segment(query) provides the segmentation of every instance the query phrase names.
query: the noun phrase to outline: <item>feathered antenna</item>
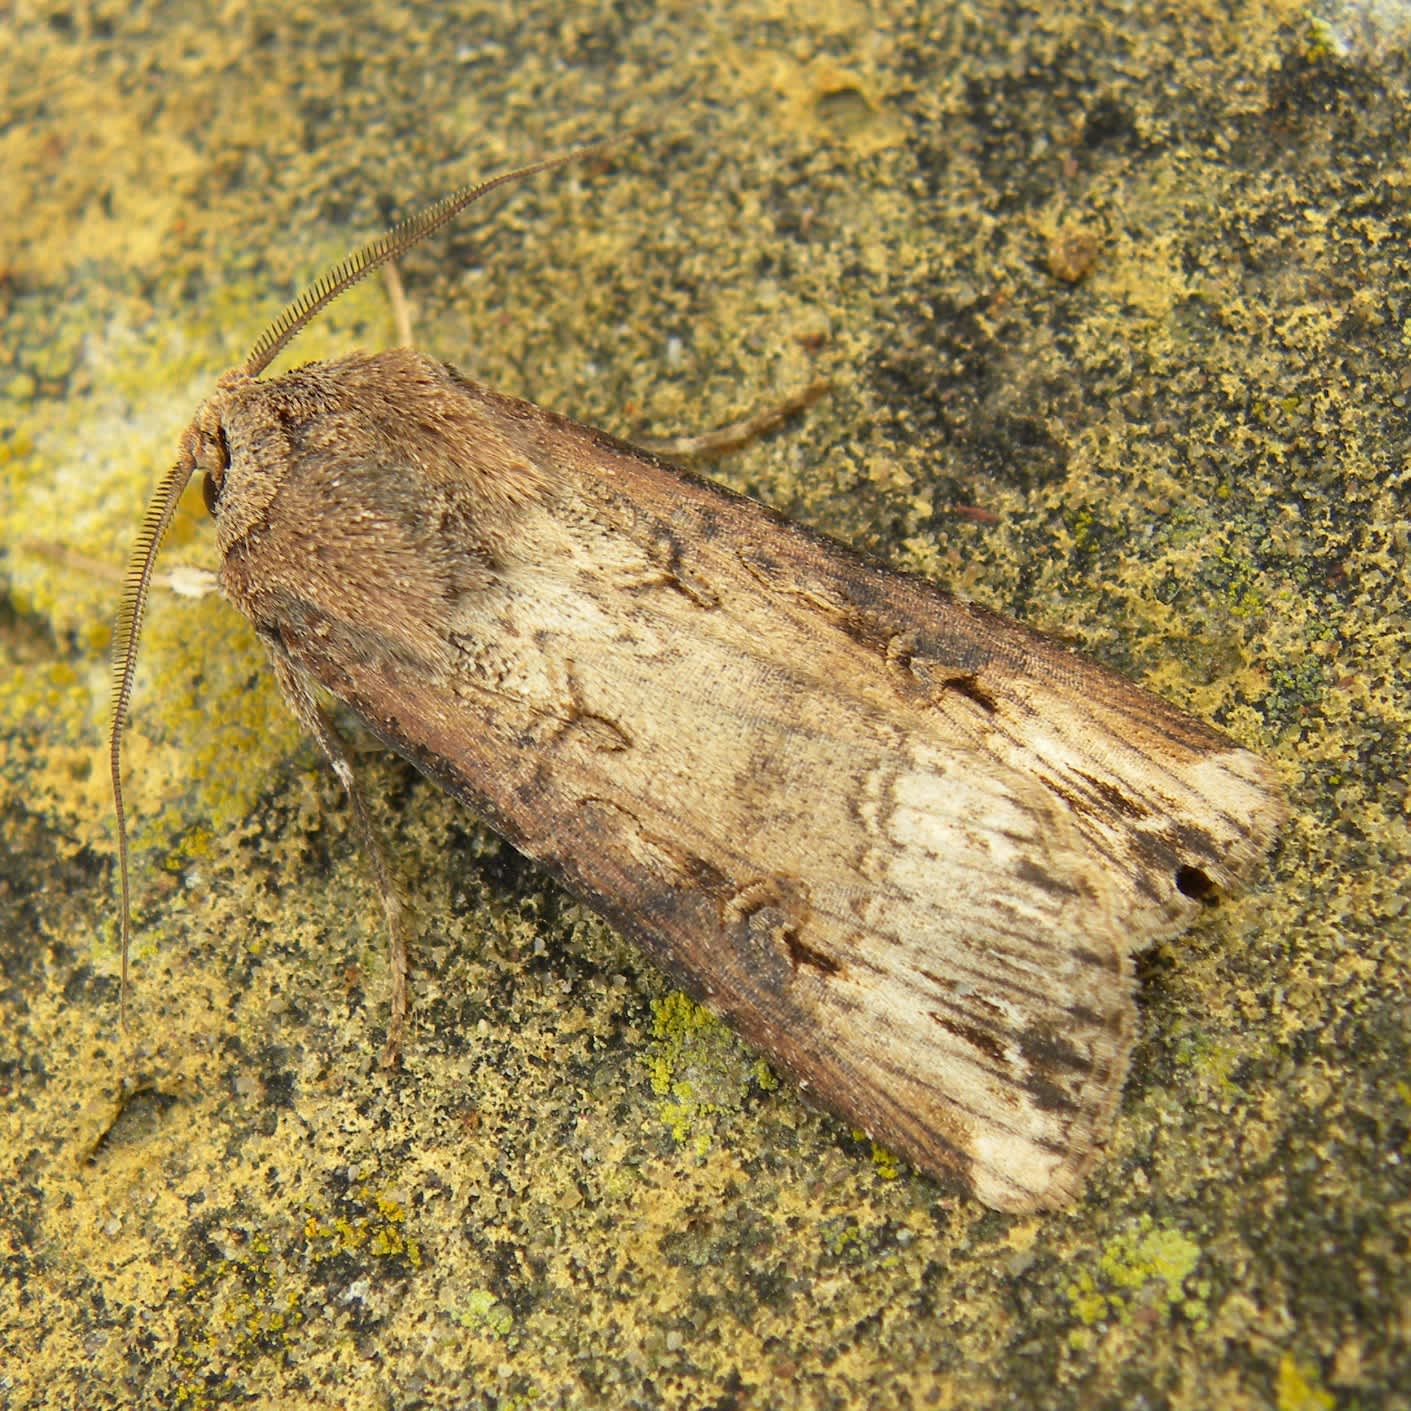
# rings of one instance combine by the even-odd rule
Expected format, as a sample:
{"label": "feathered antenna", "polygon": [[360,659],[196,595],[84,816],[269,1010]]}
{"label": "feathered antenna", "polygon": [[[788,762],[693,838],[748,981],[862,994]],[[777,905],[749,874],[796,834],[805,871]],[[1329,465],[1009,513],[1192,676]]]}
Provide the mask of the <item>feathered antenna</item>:
{"label": "feathered antenna", "polygon": [[624,139],[610,139],[603,142],[583,146],[507,172],[480,183],[468,185],[415,214],[328,271],[293,300],[258,339],[242,368],[249,377],[258,376],[323,307],[384,263],[397,258],[442,227],[467,206],[498,187],[595,154]]}
{"label": "feathered antenna", "polygon": [[[118,839],[121,904],[121,1023],[126,1023],[130,935],[129,853],[121,778],[121,742],[133,687],[138,640],[158,553],[183,492],[196,467],[197,435],[194,424],[184,435],[179,460],[161,481],[150,501],[128,567],[114,629],[112,712],[109,739],[109,756]],[[445,225],[466,207],[498,187],[598,153],[627,139],[615,138],[573,149],[464,187],[404,221],[321,276],[288,305],[259,338],[237,375],[254,379],[326,305],[379,266],[397,258]]]}

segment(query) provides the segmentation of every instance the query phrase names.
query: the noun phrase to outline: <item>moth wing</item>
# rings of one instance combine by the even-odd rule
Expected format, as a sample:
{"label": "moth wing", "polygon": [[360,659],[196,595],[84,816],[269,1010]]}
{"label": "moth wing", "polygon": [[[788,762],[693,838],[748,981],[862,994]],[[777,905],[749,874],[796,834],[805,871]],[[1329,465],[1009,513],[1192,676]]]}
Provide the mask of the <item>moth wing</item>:
{"label": "moth wing", "polygon": [[[929,1171],[956,1174],[989,1205],[1014,1211],[1062,1203],[1077,1191],[1121,1088],[1134,1026],[1129,959],[1109,886],[1066,813],[1039,785],[937,728],[877,718],[874,706],[826,695],[830,682],[791,681],[827,704],[805,722],[779,704],[783,676],[769,657],[731,655],[655,622],[657,651],[607,649],[598,631],[550,612],[530,631],[561,670],[559,695],[500,679],[495,690],[404,682],[379,727],[386,738],[643,947],[693,996],[709,1004],[821,1103]],[[371,702],[353,702],[376,725]]]}
{"label": "moth wing", "polygon": [[[1206,887],[1235,884],[1263,854],[1282,807],[1263,765],[1224,737],[1051,641],[877,566],[759,506],[590,431],[456,380],[455,418],[440,404],[439,423],[462,459],[479,443],[498,447],[496,467],[446,465],[425,473],[434,501],[410,506],[394,460],[346,469],[396,480],[383,494],[357,496],[358,533],[372,503],[398,507],[378,531],[379,571],[417,585],[418,629],[388,634],[343,583],[321,581],[317,561],[282,601],[246,589],[242,606],[282,634],[283,650],[390,742],[650,952],[825,1104],[928,1170],[955,1172],[988,1204],[1015,1211],[1062,1203],[1080,1186],[1119,1094],[1134,1030],[1129,952],[1190,921]],[[524,493],[490,495],[479,481],[511,464]],[[300,514],[280,519],[281,554],[299,562]],[[313,491],[309,510],[329,512],[337,496]]]}
{"label": "moth wing", "polygon": [[[439,739],[415,741],[410,755],[649,952],[694,996],[710,1004],[821,1103],[928,1170],[955,1173],[987,1203],[1010,1211],[1061,1203],[1077,1190],[1121,1087],[1134,1023],[1129,961],[1108,886],[1066,813],[1040,786],[946,732],[944,719],[880,718],[877,705],[838,695],[836,681],[785,676],[763,637],[750,657],[653,616],[655,647],[644,657],[640,629],[629,650],[608,648],[599,624],[574,628],[556,611],[532,631],[563,671],[561,692],[514,719],[530,692],[456,693],[473,715],[474,758],[465,750],[465,719]],[[443,695],[418,685],[404,698],[408,733],[447,710]]]}

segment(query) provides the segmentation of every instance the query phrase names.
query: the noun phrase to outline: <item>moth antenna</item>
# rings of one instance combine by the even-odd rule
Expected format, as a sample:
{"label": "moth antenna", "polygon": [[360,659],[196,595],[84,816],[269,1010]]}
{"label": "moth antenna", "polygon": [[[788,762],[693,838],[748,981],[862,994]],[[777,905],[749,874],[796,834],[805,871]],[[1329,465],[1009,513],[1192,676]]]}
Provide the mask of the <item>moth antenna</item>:
{"label": "moth antenna", "polygon": [[138,641],[158,551],[196,464],[191,431],[187,432],[178,462],[168,471],[151,499],[127,569],[114,631],[112,709],[109,742],[109,755],[118,842],[121,899],[121,955],[120,1022],[125,1028],[129,969],[130,913],[129,859],[121,776],[121,741],[133,685]]}
{"label": "moth antenna", "polygon": [[255,344],[242,368],[247,376],[257,377],[323,307],[380,266],[402,255],[453,219],[460,211],[497,187],[588,157],[623,142],[625,137],[615,137],[598,143],[588,144],[500,174],[488,180],[463,187],[412,216],[321,275],[281,312]]}
{"label": "moth antenna", "polygon": [[[165,475],[150,501],[128,566],[114,630],[112,711],[109,738],[109,758],[118,842],[121,906],[121,962],[120,1023],[126,1027],[130,937],[129,853],[121,776],[121,742],[133,687],[138,642],[158,553],[183,492],[195,469],[194,430],[188,430],[177,464]],[[446,224],[463,209],[497,187],[591,156],[627,139],[616,137],[576,148],[462,188],[407,219],[321,276],[285,309],[258,339],[241,370],[249,378],[257,377],[323,307],[369,273],[402,254]]]}

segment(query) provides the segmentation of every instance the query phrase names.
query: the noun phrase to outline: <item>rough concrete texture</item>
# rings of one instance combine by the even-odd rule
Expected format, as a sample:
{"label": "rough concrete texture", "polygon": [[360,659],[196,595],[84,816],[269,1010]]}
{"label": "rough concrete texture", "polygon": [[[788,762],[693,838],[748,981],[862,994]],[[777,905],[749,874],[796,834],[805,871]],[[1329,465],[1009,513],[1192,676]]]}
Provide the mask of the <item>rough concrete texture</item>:
{"label": "rough concrete texture", "polygon": [[[1404,6],[768,3],[53,4],[0,11],[1,736],[0,1403],[12,1407],[1278,1407],[1283,1411],[1392,1406],[1411,1384],[1407,750],[1408,16]],[[1295,811],[1265,879],[1143,965],[1142,1039],[1109,1149],[1078,1206],[1042,1219],[1001,1218],[817,1115],[609,931],[400,763],[369,749],[359,763],[416,922],[415,1021],[400,1073],[378,1072],[387,975],[376,895],[339,791],[283,713],[251,631],[222,603],[159,592],[147,634],[128,751],[138,939],[129,1030],[119,1031],[112,825],[103,752],[115,587],[149,491],[198,401],[303,281],[399,216],[460,182],[580,139],[641,127],[618,157],[508,191],[404,263],[419,344],[490,383],[624,435],[699,431],[826,375],[828,400],[717,467],[722,478],[868,550],[1077,642],[1278,761]],[[300,360],[393,340],[387,292],[374,281],[335,307],[296,347]],[[194,500],[172,532],[170,563],[213,566],[212,535]]]}

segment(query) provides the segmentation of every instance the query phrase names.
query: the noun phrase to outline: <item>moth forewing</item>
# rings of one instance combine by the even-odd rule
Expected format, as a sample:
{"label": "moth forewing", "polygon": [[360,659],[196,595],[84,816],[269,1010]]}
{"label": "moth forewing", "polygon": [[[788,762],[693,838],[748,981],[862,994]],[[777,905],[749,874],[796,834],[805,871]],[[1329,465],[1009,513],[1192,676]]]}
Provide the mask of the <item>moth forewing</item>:
{"label": "moth forewing", "polygon": [[[384,256],[381,241],[298,300],[200,411],[185,444],[186,469],[207,476],[226,594],[269,643],[286,694],[355,794],[340,748],[313,706],[312,684],[337,695],[375,732],[633,938],[826,1105],[930,1171],[954,1173],[990,1205],[1018,1212],[1070,1199],[1097,1153],[1123,1081],[1135,1027],[1130,953],[1185,926],[1215,890],[1238,885],[1264,855],[1283,810],[1271,770],[1253,754],[1111,672],[1035,633],[873,563],[761,506],[590,429],[466,381],[454,369],[407,350],[348,357],[258,381],[266,361],[337,289]],[[130,649],[121,659],[119,723],[131,676]],[[147,553],[155,552],[163,510],[153,505]]]}
{"label": "moth forewing", "polygon": [[[222,410],[230,460],[219,516],[225,590],[296,668],[344,700],[370,727],[631,936],[826,1104],[929,1170],[956,1172],[988,1203],[1012,1211],[1060,1203],[1079,1187],[1121,1088],[1135,1023],[1129,954],[1198,912],[1186,873],[1230,885],[1248,870],[1278,812],[1265,767],[1247,752],[1088,660],[789,523],[772,511],[590,430],[467,382],[453,370],[401,349],[248,384]],[[399,411],[392,421],[359,391],[370,383]],[[247,478],[265,502],[253,520],[244,510]],[[271,427],[279,429],[277,468],[266,458]]]}

